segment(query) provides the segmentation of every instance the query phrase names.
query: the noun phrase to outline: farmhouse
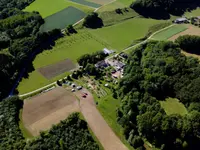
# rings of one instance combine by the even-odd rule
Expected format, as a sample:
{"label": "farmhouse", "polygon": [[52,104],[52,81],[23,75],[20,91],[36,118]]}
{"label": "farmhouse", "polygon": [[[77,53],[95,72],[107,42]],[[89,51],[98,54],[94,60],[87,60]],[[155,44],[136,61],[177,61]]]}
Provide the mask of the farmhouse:
{"label": "farmhouse", "polygon": [[103,60],[98,62],[95,64],[96,69],[97,68],[104,68],[108,67],[108,64],[104,61],[106,60]]}
{"label": "farmhouse", "polygon": [[177,19],[172,22],[179,24],[184,23],[189,23],[189,20],[186,18],[177,18]]}
{"label": "farmhouse", "polygon": [[125,59],[129,58],[127,57],[129,56],[125,53],[123,52],[122,51],[119,55]]}
{"label": "farmhouse", "polygon": [[104,54],[109,55],[113,53],[115,52],[113,50],[109,50],[106,48],[103,49]]}

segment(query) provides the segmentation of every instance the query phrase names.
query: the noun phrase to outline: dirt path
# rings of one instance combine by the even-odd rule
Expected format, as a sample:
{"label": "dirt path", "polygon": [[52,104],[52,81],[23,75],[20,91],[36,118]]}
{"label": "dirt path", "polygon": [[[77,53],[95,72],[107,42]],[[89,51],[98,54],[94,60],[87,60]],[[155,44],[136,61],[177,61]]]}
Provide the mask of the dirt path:
{"label": "dirt path", "polygon": [[[81,90],[83,91],[79,91],[75,93],[78,98],[80,99],[80,109],[89,126],[100,142],[104,148],[106,150],[128,150],[128,149],[115,134],[112,130],[108,125],[97,109],[92,95],[85,89]],[[83,92],[87,92],[88,93],[87,98],[82,98],[82,94]]]}

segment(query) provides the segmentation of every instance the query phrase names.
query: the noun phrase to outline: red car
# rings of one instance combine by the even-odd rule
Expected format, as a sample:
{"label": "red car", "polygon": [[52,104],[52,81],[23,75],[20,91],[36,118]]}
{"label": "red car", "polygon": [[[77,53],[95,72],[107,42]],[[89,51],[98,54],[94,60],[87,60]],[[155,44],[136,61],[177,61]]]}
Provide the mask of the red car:
{"label": "red car", "polygon": [[82,96],[84,98],[88,97],[87,96],[87,93],[83,93]]}
{"label": "red car", "polygon": [[82,95],[83,98],[86,98],[86,95]]}

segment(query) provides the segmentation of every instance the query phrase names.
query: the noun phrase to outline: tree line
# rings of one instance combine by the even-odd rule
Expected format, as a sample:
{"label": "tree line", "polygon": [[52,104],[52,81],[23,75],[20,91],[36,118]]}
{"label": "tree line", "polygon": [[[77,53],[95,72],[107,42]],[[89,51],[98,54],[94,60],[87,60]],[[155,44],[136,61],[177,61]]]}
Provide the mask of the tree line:
{"label": "tree line", "polygon": [[[34,69],[31,63],[35,56],[37,54],[41,52],[45,49],[51,49],[54,44],[56,39],[62,36],[60,29],[55,29],[51,31],[42,33],[39,31],[40,27],[44,22],[43,18],[42,18],[38,12],[27,12],[21,11],[33,1],[35,0],[2,0],[0,3],[0,75],[1,79],[0,90],[0,100],[8,96],[12,88],[15,84],[20,72],[27,66],[29,66],[25,73],[25,77],[28,77],[28,72]],[[73,28],[70,25],[68,29],[70,32],[74,32]],[[30,66],[27,65],[30,64]]]}
{"label": "tree line", "polygon": [[199,5],[199,1],[197,0],[136,0],[129,6],[132,8],[137,12],[145,16],[165,18],[166,17],[170,18],[169,14],[180,15],[181,15],[186,11],[194,9],[198,7]]}
{"label": "tree line", "polygon": [[[155,41],[151,41],[144,44],[132,51],[129,57],[128,62],[124,70],[124,76],[119,83],[119,95],[123,99],[117,113],[118,118],[117,121],[124,129],[124,134],[129,143],[136,148],[143,149],[143,143],[140,139],[146,139],[159,148],[165,150],[174,149],[172,150],[194,149],[199,146],[200,140],[200,108],[199,110],[200,102],[200,93],[199,95],[200,87],[200,65],[198,60],[192,57],[187,57],[182,54],[178,43],[162,41],[161,42]],[[178,98],[185,106],[188,110],[188,115],[180,116],[179,114],[167,115],[159,103],[160,100],[164,100],[169,97]]]}
{"label": "tree line", "polygon": [[200,54],[200,36],[192,35],[184,35],[179,37],[174,41],[177,43],[178,43],[181,49],[187,52],[196,54]]}

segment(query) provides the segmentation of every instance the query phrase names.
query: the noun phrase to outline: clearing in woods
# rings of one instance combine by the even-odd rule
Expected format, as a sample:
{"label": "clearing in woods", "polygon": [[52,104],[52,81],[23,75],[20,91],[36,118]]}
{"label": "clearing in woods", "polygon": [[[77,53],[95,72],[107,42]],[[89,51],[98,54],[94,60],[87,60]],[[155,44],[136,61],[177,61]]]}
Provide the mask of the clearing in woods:
{"label": "clearing in woods", "polygon": [[70,114],[74,112],[79,112],[79,106],[78,101],[72,94],[72,93],[61,87],[58,87],[46,93],[41,94],[26,100],[24,102],[22,117],[24,125],[31,133],[33,136],[39,135],[40,131],[44,131],[50,129],[53,124],[56,124],[63,120]]}
{"label": "clearing in woods", "polygon": [[187,110],[184,105],[180,102],[179,101],[178,99],[174,98],[168,98],[164,101],[160,101],[160,103],[162,107],[165,111],[167,115],[176,114],[182,115],[186,115],[188,113]]}

